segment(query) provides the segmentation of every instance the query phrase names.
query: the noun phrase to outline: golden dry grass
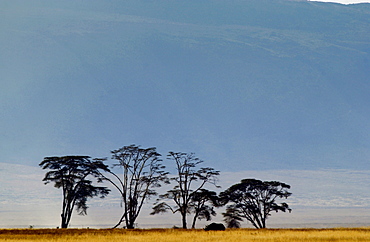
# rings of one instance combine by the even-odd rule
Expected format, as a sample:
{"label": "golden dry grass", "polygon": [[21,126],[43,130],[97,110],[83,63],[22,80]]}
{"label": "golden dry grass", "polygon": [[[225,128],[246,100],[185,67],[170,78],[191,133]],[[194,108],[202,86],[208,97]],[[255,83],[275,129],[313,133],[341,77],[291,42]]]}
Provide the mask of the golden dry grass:
{"label": "golden dry grass", "polygon": [[146,242],[150,241],[159,242],[180,242],[184,241],[189,242],[193,241],[212,242],[218,241],[233,242],[245,241],[262,242],[293,242],[297,241],[302,242],[313,241],[317,242],[332,241],[370,241],[370,228],[339,228],[335,229],[266,229],[262,230],[246,229],[238,229],[223,231],[184,230],[178,229],[152,229],[146,230],[100,229],[4,229],[0,230],[0,241],[51,241],[49,242],[57,241],[64,242],[69,241],[112,242],[120,241],[121,242]]}

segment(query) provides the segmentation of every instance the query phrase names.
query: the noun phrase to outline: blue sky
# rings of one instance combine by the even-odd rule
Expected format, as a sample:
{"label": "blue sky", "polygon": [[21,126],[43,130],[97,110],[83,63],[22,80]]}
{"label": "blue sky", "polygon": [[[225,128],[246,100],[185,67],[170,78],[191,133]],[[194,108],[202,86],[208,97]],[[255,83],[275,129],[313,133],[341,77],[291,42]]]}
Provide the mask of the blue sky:
{"label": "blue sky", "polygon": [[[154,10],[149,10],[139,4],[120,5],[119,0],[103,4],[98,1],[65,1],[61,3],[46,1],[1,1],[0,6],[0,83],[0,161],[6,168],[0,169],[1,179],[7,176],[5,172],[12,163],[15,170],[28,169],[34,171],[45,156],[78,154],[96,157],[110,157],[110,151],[126,145],[137,144],[146,147],[156,146],[164,156],[169,151],[194,152],[210,166],[227,173],[234,173],[239,181],[247,173],[262,179],[279,179],[288,182],[292,174],[317,171],[327,174],[328,180],[315,185],[316,189],[344,172],[350,172],[355,185],[366,187],[366,180],[356,176],[358,170],[370,171],[370,114],[368,110],[370,100],[368,35],[361,34],[361,27],[369,24],[368,18],[355,17],[347,6],[338,5],[338,12],[332,13],[328,6],[312,3],[302,18],[306,23],[274,22],[275,15],[250,26],[250,19],[228,14],[228,9],[217,19],[219,8],[210,9],[209,15],[192,11],[191,6],[159,6]],[[324,13],[334,14],[331,19],[338,24],[320,23]],[[343,182],[327,189],[334,193],[339,189],[348,190]],[[321,208],[332,207],[335,198],[325,198]],[[340,30],[346,27],[353,30],[354,35],[342,36]],[[265,176],[271,170],[273,174],[288,171],[286,176]],[[313,181],[307,178],[299,185],[302,189]],[[347,192],[339,196],[345,200],[352,196]],[[12,199],[10,195],[0,205],[4,206]],[[349,19],[358,24],[356,28],[348,24]],[[288,2],[287,7],[296,7],[295,3]],[[303,206],[296,196],[296,204]],[[368,201],[368,195],[364,195],[363,201]],[[12,179],[11,186],[18,186]],[[224,181],[225,188],[230,184]]]}

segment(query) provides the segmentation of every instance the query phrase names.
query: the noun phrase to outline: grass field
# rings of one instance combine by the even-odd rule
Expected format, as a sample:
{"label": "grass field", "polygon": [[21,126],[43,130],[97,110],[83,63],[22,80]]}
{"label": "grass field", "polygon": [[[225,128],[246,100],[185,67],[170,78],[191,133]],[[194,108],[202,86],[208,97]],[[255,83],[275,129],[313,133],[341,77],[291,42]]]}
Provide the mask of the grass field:
{"label": "grass field", "polygon": [[178,229],[159,229],[137,230],[109,229],[0,229],[0,241],[64,241],[86,241],[113,242],[117,241],[144,242],[152,241],[159,242],[173,241],[177,242],[184,241],[188,242],[192,241],[213,242],[225,241],[230,242],[248,241],[259,242],[266,242],[279,241],[283,242],[304,241],[349,241],[353,242],[358,241],[370,241],[370,227],[368,228],[348,228],[326,229],[266,229],[262,230],[248,229],[235,229],[223,231],[184,230]]}

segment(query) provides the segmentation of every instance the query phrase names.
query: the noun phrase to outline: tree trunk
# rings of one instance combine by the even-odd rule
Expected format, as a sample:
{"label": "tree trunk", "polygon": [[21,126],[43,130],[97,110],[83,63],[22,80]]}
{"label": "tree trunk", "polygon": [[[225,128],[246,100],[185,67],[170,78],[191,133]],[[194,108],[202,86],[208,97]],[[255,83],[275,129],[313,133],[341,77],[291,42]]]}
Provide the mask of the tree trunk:
{"label": "tree trunk", "polygon": [[68,226],[68,221],[67,223],[66,218],[62,213],[61,216],[61,221],[62,219],[61,224],[61,228],[67,228]]}
{"label": "tree trunk", "polygon": [[262,228],[266,228],[266,221],[264,217],[262,220]]}
{"label": "tree trunk", "polygon": [[130,214],[128,222],[126,224],[127,229],[134,229],[135,227],[135,218],[131,215],[133,214]]}
{"label": "tree trunk", "polygon": [[185,214],[181,214],[182,216],[182,223],[183,229],[187,229],[187,226],[186,213]]}
{"label": "tree trunk", "polygon": [[192,225],[192,229],[195,229],[195,226],[198,215],[198,213],[196,213],[193,218]]}

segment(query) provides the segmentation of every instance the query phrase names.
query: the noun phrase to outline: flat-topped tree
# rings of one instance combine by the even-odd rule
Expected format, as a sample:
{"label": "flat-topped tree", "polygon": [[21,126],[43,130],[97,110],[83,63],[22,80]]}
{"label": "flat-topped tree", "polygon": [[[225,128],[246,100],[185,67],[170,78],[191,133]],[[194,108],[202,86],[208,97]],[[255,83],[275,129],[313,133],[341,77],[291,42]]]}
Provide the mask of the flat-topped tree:
{"label": "flat-topped tree", "polygon": [[64,156],[62,157],[45,157],[43,161],[39,165],[44,169],[50,170],[45,175],[43,181],[47,184],[52,182],[56,188],[62,188],[63,196],[61,219],[61,228],[67,228],[71,219],[73,210],[75,205],[79,215],[86,215],[88,206],[86,205],[87,199],[97,196],[104,198],[110,191],[107,187],[95,186],[93,183],[92,179],[97,181],[99,183],[103,181],[101,171],[109,171],[108,167],[100,160],[96,159],[91,160],[90,156]]}
{"label": "flat-topped tree", "polygon": [[239,227],[241,219],[245,219],[252,223],[253,226],[258,229],[262,228],[266,228],[266,221],[273,211],[277,212],[280,211],[284,212],[291,211],[287,203],[277,203],[277,199],[286,199],[293,193],[289,193],[290,185],[277,181],[262,181],[254,179],[243,179],[241,182],[232,186],[220,194],[220,202],[223,206],[231,202],[231,205],[228,205],[225,214],[223,212],[224,220],[228,225],[228,227]]}
{"label": "flat-topped tree", "polygon": [[[206,190],[202,190],[206,184],[212,184],[218,187],[216,183],[219,172],[209,167],[195,168],[203,162],[192,153],[170,152],[167,157],[170,160],[175,162],[177,175],[176,173],[170,180],[175,184],[172,190],[167,191],[167,193],[160,195],[160,199],[158,199],[155,205],[154,204],[152,215],[169,211],[173,213],[179,212],[181,214],[182,222],[182,228],[187,229],[187,215],[193,213],[196,215],[193,221],[202,216],[210,218],[207,213],[209,212],[213,214],[212,209],[204,206],[196,207],[199,205],[206,204],[204,200],[210,200],[212,192]],[[163,200],[170,200],[170,203],[162,201]],[[195,226],[195,222],[193,222],[193,226]],[[199,197],[202,193],[202,198]]]}

